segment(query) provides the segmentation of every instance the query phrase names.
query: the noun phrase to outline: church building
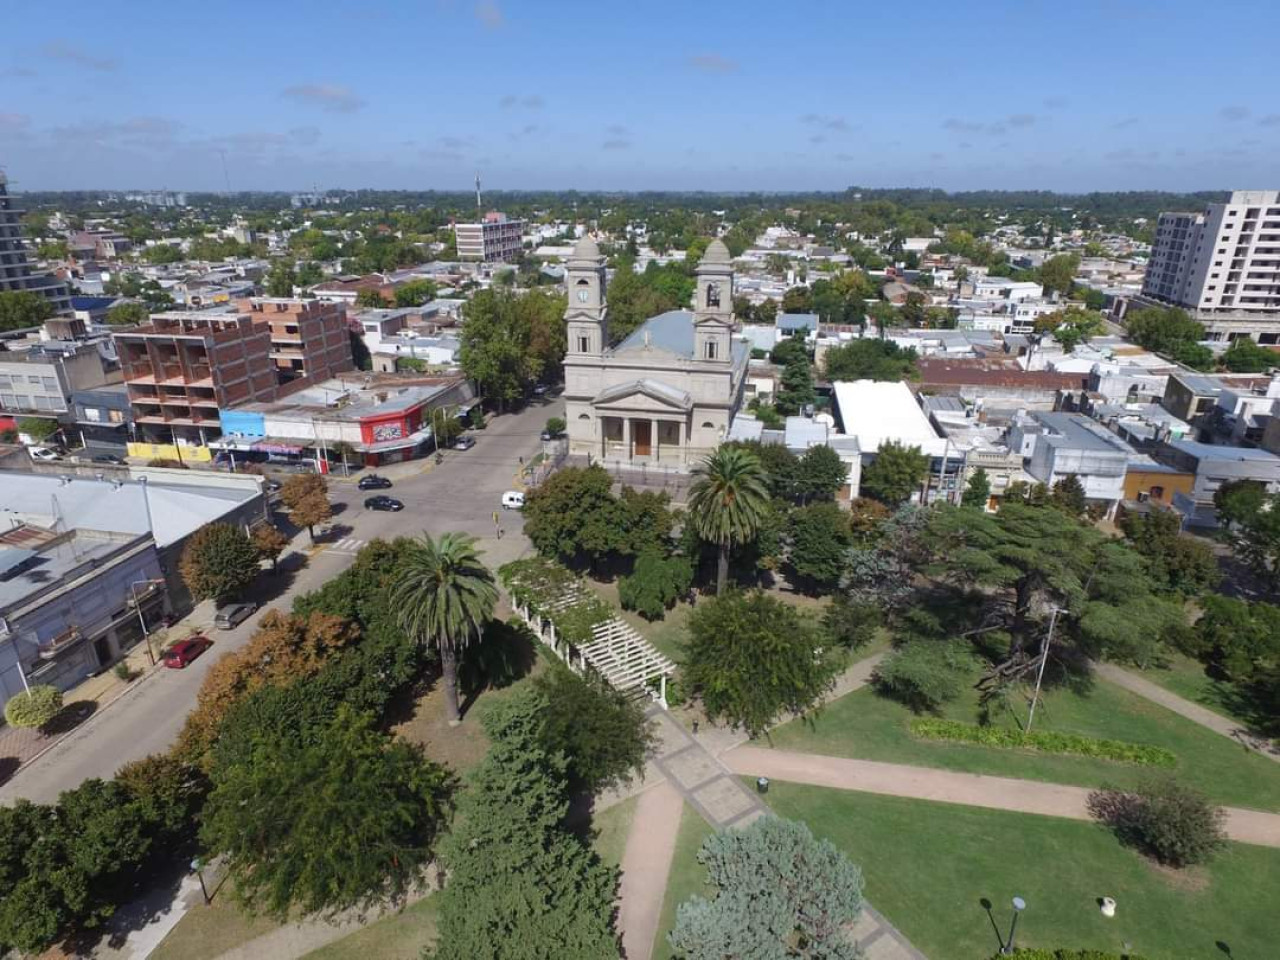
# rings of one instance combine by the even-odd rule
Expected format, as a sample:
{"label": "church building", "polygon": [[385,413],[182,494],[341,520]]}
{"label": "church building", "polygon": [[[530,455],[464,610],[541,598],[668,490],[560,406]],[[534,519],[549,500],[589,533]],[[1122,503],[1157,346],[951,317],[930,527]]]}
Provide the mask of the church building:
{"label": "church building", "polygon": [[584,236],[575,247],[565,269],[568,294],[565,375],[566,416],[570,454],[597,462],[659,465],[668,469],[687,471],[725,439],[742,400],[750,349],[745,341],[734,338],[732,259],[726,246],[719,239],[712,241],[696,271],[695,309],[670,311],[649,319],[616,346],[609,347],[605,262],[594,240]]}

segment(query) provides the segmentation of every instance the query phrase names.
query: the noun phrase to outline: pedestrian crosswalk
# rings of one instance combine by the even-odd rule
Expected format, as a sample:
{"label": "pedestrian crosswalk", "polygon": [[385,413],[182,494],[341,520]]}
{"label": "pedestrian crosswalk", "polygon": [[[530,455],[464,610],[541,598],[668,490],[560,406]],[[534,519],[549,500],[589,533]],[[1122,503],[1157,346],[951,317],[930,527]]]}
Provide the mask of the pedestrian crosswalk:
{"label": "pedestrian crosswalk", "polygon": [[367,541],[362,539],[349,538],[345,538],[333,544],[330,548],[330,552],[340,553],[353,556],[358,554],[361,549],[367,545]]}

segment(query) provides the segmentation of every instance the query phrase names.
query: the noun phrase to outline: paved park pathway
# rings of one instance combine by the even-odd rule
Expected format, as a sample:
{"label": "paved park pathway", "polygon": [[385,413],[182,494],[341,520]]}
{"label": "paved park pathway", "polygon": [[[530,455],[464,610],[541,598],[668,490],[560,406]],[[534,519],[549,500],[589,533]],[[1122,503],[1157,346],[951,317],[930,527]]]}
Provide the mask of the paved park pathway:
{"label": "paved park pathway", "polygon": [[[1086,805],[1090,788],[897,764],[743,746],[729,752],[722,758],[734,773],[816,786],[1080,820],[1092,820]],[[1237,842],[1280,848],[1280,814],[1226,807],[1226,831],[1229,838]]]}
{"label": "paved park pathway", "polygon": [[1276,762],[1280,762],[1280,751],[1268,739],[1257,736],[1240,723],[1184,698],[1131,671],[1110,663],[1097,663],[1095,668],[1099,676],[1143,698],[1166,708],[1212,731],[1230,739]]}
{"label": "paved park pathway", "polygon": [[[746,826],[770,810],[717,755],[737,748],[747,737],[717,728],[696,736],[685,729],[668,713],[655,705],[649,709],[659,744],[647,767],[641,794],[621,863],[620,920],[626,960],[650,960],[657,936],[661,936],[660,919],[683,808],[686,802],[717,830]],[[868,960],[925,960],[924,955],[870,905],[864,904],[864,913],[852,931]],[[838,682],[830,697],[835,698],[865,685],[880,657],[875,656],[855,664]]]}

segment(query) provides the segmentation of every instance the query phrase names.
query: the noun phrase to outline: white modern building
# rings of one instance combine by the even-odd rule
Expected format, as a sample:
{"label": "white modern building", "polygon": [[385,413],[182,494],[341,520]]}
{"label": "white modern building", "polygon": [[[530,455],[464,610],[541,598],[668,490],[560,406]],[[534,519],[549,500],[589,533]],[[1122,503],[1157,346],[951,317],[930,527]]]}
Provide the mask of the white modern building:
{"label": "white modern building", "polygon": [[521,252],[524,221],[511,219],[498,212],[489,212],[479,223],[460,223],[455,225],[455,241],[459,259],[486,262],[509,261],[516,259]]}
{"label": "white modern building", "polygon": [[1211,204],[1202,212],[1171,212],[1160,215],[1154,244],[1141,293],[1145,300],[1176,305],[1192,312],[1196,319],[1206,324],[1211,339],[1228,339],[1247,333],[1263,344],[1280,344],[1280,191],[1235,191],[1226,204]]}

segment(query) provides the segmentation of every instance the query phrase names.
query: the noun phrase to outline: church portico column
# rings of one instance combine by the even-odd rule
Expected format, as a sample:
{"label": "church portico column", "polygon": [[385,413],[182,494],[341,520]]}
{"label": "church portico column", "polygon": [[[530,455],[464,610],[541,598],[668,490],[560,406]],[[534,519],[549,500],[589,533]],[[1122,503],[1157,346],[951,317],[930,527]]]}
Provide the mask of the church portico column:
{"label": "church portico column", "polygon": [[660,421],[655,418],[650,418],[650,435],[651,451],[650,458],[654,463],[659,462],[660,458],[660,436],[659,427]]}
{"label": "church portico column", "polygon": [[632,458],[631,417],[622,416],[623,432],[623,447],[625,459],[629,462]]}

